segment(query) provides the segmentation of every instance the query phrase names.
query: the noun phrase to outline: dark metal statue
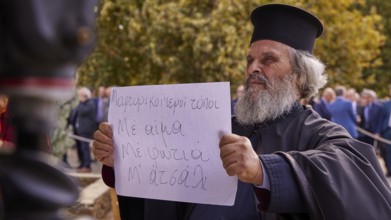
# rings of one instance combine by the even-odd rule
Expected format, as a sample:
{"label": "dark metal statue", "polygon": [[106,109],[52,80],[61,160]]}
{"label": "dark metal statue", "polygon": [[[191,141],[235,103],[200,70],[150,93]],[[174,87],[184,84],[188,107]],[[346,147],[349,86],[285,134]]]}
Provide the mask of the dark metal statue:
{"label": "dark metal statue", "polygon": [[76,68],[91,51],[94,45],[95,38],[94,27],[97,0],[0,0],[0,93],[10,95],[9,110],[15,130],[15,152],[0,155],[0,219],[64,219],[60,211],[65,207],[71,205],[77,200],[79,194],[75,181],[64,173],[59,161],[48,155],[43,148],[48,135],[55,125],[57,115],[58,101],[67,99],[73,94]]}

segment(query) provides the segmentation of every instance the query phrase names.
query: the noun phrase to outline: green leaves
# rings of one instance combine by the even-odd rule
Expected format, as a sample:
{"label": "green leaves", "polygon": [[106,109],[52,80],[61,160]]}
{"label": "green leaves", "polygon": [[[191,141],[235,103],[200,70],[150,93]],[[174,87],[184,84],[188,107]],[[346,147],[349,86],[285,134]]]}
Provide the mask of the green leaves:
{"label": "green leaves", "polygon": [[[79,69],[78,76],[78,84],[94,87],[101,85],[132,85],[224,81],[230,81],[233,89],[243,81],[246,67],[245,58],[247,52],[252,31],[252,26],[249,20],[251,10],[260,5],[271,1],[231,0],[159,0],[132,1],[124,0],[106,0],[101,2],[97,27],[99,42],[94,52]],[[321,19],[325,26],[325,33],[317,42],[315,48],[315,54],[328,65],[329,85],[343,84],[349,86],[360,87],[364,86],[364,81],[372,78],[362,73],[364,69],[373,68],[382,64],[380,57],[381,47],[385,41],[385,36],[381,33],[382,23],[381,17],[375,12],[363,13],[371,7],[364,5],[364,1],[344,0],[320,0],[316,1],[302,0],[288,0],[283,2],[302,7],[314,13]]]}
{"label": "green leaves", "polygon": [[320,16],[324,20],[325,26],[325,31],[324,35],[318,42],[316,49],[321,59],[327,63],[330,85],[341,84],[357,88],[363,86],[365,82],[362,73],[363,69],[367,67],[371,67],[377,64],[374,60],[380,54],[380,47],[384,41],[384,37],[379,31],[380,16],[376,14],[371,14],[365,15],[354,7],[355,1],[347,1],[332,2],[317,5]]}

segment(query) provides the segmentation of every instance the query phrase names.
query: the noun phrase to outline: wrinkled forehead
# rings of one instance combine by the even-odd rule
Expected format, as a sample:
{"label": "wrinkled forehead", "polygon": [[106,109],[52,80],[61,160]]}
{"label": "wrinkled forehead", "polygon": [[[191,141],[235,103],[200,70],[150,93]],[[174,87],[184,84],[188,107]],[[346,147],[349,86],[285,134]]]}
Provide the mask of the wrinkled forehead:
{"label": "wrinkled forehead", "polygon": [[287,45],[276,41],[270,40],[259,40],[252,43],[248,54],[252,56],[256,56],[273,55],[281,56],[286,55],[284,56],[289,56],[289,52],[292,48]]}

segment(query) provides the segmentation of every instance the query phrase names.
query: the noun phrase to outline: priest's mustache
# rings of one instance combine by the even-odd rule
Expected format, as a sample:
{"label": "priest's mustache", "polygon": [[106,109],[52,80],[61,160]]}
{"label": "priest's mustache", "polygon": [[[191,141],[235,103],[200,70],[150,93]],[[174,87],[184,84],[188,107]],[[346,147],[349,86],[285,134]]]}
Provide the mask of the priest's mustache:
{"label": "priest's mustache", "polygon": [[271,88],[270,83],[269,85],[269,81],[264,75],[256,73],[252,73],[254,74],[250,74],[246,80],[245,84],[247,88],[250,83],[250,81],[255,80],[259,83],[263,84],[266,87]]}

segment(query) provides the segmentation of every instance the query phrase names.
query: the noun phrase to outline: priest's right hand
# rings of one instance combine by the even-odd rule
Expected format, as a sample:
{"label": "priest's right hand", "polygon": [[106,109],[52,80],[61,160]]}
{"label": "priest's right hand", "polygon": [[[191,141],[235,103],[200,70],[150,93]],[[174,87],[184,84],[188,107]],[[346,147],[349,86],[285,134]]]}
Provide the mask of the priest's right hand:
{"label": "priest's right hand", "polygon": [[99,128],[94,134],[94,139],[92,144],[93,148],[93,153],[96,159],[101,162],[105,165],[111,167],[115,166],[114,165],[114,155],[113,157],[114,146],[112,138],[113,137],[112,130],[108,122],[104,122],[100,123]]}

